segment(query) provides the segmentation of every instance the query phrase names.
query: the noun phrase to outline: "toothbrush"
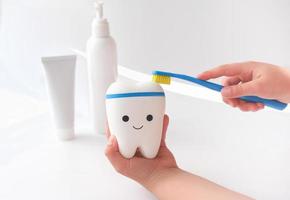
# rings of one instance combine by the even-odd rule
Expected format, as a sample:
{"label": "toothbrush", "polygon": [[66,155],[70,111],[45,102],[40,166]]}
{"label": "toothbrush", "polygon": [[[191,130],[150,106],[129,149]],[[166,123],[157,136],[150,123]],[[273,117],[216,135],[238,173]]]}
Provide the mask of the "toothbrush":
{"label": "toothbrush", "polygon": [[[153,71],[152,74],[152,81],[157,83],[166,84],[170,84],[171,80],[171,77],[174,78],[180,79],[195,83],[202,86],[215,91],[220,92],[222,91],[223,86],[218,84],[192,77],[187,75],[174,73],[161,71]],[[261,103],[265,105],[266,106],[279,110],[284,110],[287,106],[287,104],[281,102],[276,100],[266,99],[255,96],[244,96],[239,98],[245,101],[256,103]]]}

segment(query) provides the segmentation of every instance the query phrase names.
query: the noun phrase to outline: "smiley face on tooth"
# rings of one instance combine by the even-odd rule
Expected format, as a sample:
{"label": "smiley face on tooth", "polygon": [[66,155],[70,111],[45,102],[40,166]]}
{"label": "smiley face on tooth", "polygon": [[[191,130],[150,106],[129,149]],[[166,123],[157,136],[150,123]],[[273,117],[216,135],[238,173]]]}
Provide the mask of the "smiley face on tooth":
{"label": "smiley face on tooth", "polygon": [[[122,115],[122,121],[125,122],[129,122],[130,118],[128,115],[124,115],[123,117]],[[146,117],[146,120],[149,121],[149,122],[153,120],[153,116],[150,114],[149,113]],[[131,126],[136,130],[139,130],[143,128],[144,125],[142,124],[141,126],[137,127],[135,125]]]}
{"label": "smiley face on tooth", "polygon": [[153,158],[157,155],[161,141],[163,121],[165,110],[165,97],[163,89],[158,84],[150,82],[133,84],[128,84],[120,82],[116,82],[111,85],[107,91],[106,100],[106,106],[108,122],[111,133],[116,136],[118,143],[120,152],[124,157],[129,158],[133,157],[137,149],[138,148],[143,156],[147,158]]}

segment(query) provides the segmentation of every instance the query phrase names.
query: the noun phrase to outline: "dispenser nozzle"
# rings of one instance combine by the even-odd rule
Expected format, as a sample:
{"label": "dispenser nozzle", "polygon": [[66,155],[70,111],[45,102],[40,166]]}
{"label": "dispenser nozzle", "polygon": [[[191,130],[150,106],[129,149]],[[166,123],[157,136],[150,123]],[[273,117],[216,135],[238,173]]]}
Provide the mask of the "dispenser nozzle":
{"label": "dispenser nozzle", "polygon": [[101,1],[97,1],[96,3],[95,1],[96,15],[99,19],[103,19],[103,4],[105,4]]}

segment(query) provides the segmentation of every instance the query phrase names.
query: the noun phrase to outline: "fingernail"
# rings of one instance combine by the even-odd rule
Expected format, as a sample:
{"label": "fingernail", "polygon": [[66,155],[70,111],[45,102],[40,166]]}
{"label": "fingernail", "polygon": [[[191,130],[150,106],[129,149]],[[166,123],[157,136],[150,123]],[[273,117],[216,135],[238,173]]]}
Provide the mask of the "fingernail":
{"label": "fingernail", "polygon": [[230,96],[231,90],[229,87],[224,87],[221,92],[223,96]]}
{"label": "fingernail", "polygon": [[263,106],[264,108],[264,104],[260,103],[258,103],[258,107],[262,108]]}

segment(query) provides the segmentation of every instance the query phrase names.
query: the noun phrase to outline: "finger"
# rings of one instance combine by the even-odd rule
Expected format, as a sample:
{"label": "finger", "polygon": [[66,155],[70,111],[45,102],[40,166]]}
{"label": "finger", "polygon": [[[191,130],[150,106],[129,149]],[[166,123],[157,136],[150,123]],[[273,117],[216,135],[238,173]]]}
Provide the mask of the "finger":
{"label": "finger", "polygon": [[230,77],[224,78],[222,82],[223,84],[223,86],[227,86],[236,85],[240,83],[241,81],[240,77],[236,76],[234,77]]}
{"label": "finger", "polygon": [[166,139],[166,135],[169,122],[169,118],[168,115],[165,114],[164,116],[163,123],[162,135],[161,142],[161,146],[166,146],[165,139]]}
{"label": "finger", "polygon": [[111,135],[110,132],[108,122],[106,122],[105,129],[105,135],[107,139],[109,139]]}
{"label": "finger", "polygon": [[233,76],[238,75],[244,72],[245,68],[243,63],[235,63],[231,64],[227,64],[219,66],[208,71],[206,71],[202,73],[199,75],[198,76],[199,79],[208,80],[208,79],[217,78],[223,76]]}
{"label": "finger", "polygon": [[263,109],[264,109],[264,104],[260,103],[256,103],[256,105],[257,109],[255,110],[254,111],[254,112],[259,111]]}
{"label": "finger", "polygon": [[245,111],[252,111],[254,112],[260,110],[264,108],[264,104],[260,103],[255,103],[247,102],[237,98],[232,98],[234,99],[228,98],[223,98],[223,101],[227,104],[235,108],[236,107],[238,107],[240,110]]}
{"label": "finger", "polygon": [[113,157],[110,155],[114,155],[115,153],[119,153],[119,150],[117,141],[115,136],[113,135],[111,135],[108,141],[105,151],[106,156],[109,157]]}
{"label": "finger", "polygon": [[116,170],[117,171],[121,173],[124,173],[124,169],[126,168],[128,160],[123,157],[122,156],[119,151],[118,146],[118,144],[115,136],[113,135],[111,135],[107,146],[105,150],[105,154],[113,166]]}
{"label": "finger", "polygon": [[234,98],[224,98],[223,96],[223,101],[227,104],[235,108],[236,107],[237,107],[239,103],[238,99]]}
{"label": "finger", "polygon": [[161,146],[158,153],[157,157],[160,158],[167,158],[167,159],[171,157],[174,157],[172,153],[168,148],[167,146]]}
{"label": "finger", "polygon": [[238,106],[240,110],[246,112],[250,111],[255,112],[261,109],[262,107],[260,103],[254,103],[248,102],[238,99],[236,100],[238,101],[237,108]]}
{"label": "finger", "polygon": [[[225,86],[229,86],[239,84],[241,81],[241,79],[237,76],[233,77],[228,77],[223,79],[223,85]],[[229,98],[223,97],[223,101],[227,104],[233,107],[237,107],[238,103],[238,100],[235,98]]]}
{"label": "finger", "polygon": [[259,110],[260,110],[264,109],[265,105],[261,103],[257,103],[258,108],[259,106]]}
{"label": "finger", "polygon": [[243,96],[254,95],[256,95],[258,90],[259,90],[259,80],[257,79],[249,82],[247,82],[240,84],[231,86],[227,86],[223,88],[221,92],[223,96],[223,97],[230,98],[235,98]]}

